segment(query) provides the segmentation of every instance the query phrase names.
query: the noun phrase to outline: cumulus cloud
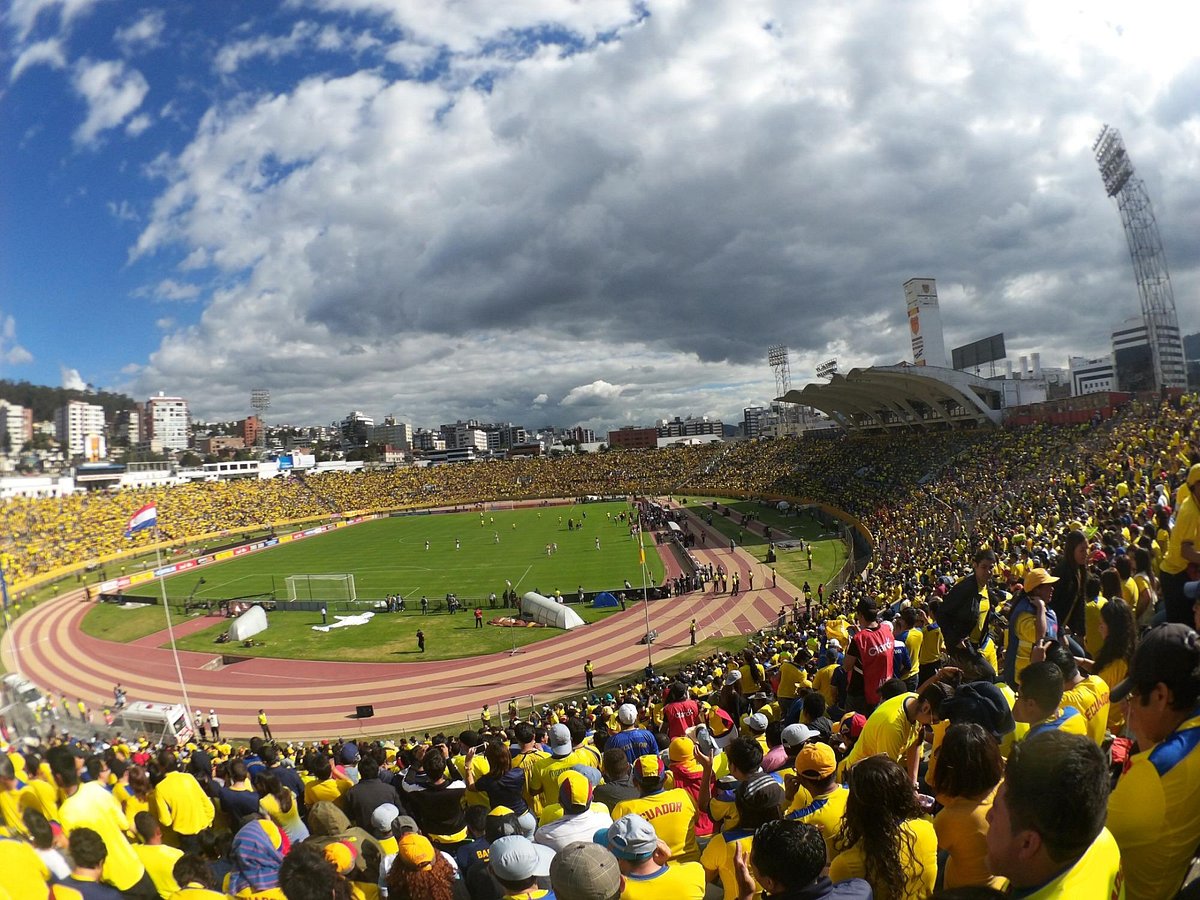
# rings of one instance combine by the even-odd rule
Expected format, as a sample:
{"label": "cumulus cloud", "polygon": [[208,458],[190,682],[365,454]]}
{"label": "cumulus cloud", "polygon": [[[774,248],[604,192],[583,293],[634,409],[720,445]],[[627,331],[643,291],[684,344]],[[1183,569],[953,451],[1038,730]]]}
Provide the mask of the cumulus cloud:
{"label": "cumulus cloud", "polygon": [[[1013,354],[1041,349],[1044,361],[1105,349],[1110,328],[1138,310],[1117,213],[1103,194],[1089,148],[1102,118],[1121,115],[1133,157],[1174,159],[1172,204],[1159,209],[1164,234],[1200,216],[1187,171],[1200,143],[1194,127],[1168,131],[1154,119],[1157,96],[1191,82],[1157,58],[1144,66],[1101,24],[1089,29],[1016,0],[977,10],[941,3],[829,5],[759,2],[435,4],[404,0],[317,0],[316,6],[381,20],[380,38],[458,55],[448,67],[501,74],[483,85],[453,75],[428,81],[405,80],[385,68],[305,77],[288,90],[214,103],[187,146],[155,167],[165,181],[130,258],[179,252],[185,269],[211,265],[223,279],[197,323],[169,333],[141,376],[148,383],[192,383],[215,413],[237,410],[249,382],[271,383],[280,411],[329,415],[382,397],[435,421],[450,416],[589,416],[593,422],[713,411],[729,419],[774,393],[765,346],[782,341],[792,348],[793,381],[804,383],[817,363],[837,355],[843,371],[856,364],[893,363],[909,355],[901,282],[914,275],[936,276],[942,289],[948,347],[1003,329]],[[1196,247],[1171,248],[1177,293],[1197,288]],[[223,63],[236,71],[253,40]]]}
{"label": "cumulus cloud", "polygon": [[126,56],[159,46],[166,23],[165,13],[161,10],[150,10],[145,12],[136,20],[124,27],[118,28],[114,34],[114,42]]}
{"label": "cumulus cloud", "polygon": [[127,67],[123,62],[115,60],[99,61],[84,59],[75,65],[73,84],[76,90],[85,100],[88,106],[86,118],[73,135],[77,144],[84,145],[92,144],[104,131],[118,127],[140,107],[149,89],[149,85],[138,70]]}
{"label": "cumulus cloud", "polygon": [[86,382],[77,369],[68,367],[64,365],[60,365],[60,384],[62,388],[70,390],[86,390],[88,386]]}
{"label": "cumulus cloud", "polygon": [[27,364],[33,361],[33,357],[31,353],[17,342],[15,319],[10,315],[4,315],[0,310],[0,362],[12,366]]}

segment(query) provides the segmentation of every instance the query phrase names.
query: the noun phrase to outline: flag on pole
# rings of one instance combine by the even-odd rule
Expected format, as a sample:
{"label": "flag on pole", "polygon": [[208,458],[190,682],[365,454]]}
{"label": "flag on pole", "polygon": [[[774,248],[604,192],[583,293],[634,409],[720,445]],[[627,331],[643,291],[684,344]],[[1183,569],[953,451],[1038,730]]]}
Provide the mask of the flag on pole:
{"label": "flag on pole", "polygon": [[2,607],[6,615],[10,605],[10,601],[7,586],[7,581],[5,571],[7,561],[4,555],[0,555],[0,599],[2,599]]}
{"label": "flag on pole", "polygon": [[155,504],[147,504],[136,511],[129,521],[124,536],[128,538],[141,531],[157,526],[157,510]]}
{"label": "flag on pole", "polygon": [[639,534],[639,561],[640,565],[645,566],[645,557],[644,544],[642,543]]}

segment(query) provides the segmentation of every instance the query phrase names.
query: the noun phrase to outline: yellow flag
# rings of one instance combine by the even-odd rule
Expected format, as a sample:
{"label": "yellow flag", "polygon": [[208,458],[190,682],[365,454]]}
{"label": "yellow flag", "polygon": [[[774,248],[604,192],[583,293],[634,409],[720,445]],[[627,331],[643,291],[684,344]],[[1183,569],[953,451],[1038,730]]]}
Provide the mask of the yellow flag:
{"label": "yellow flag", "polygon": [[644,544],[640,543],[640,538],[639,541],[639,561],[640,565],[645,566],[645,559]]}

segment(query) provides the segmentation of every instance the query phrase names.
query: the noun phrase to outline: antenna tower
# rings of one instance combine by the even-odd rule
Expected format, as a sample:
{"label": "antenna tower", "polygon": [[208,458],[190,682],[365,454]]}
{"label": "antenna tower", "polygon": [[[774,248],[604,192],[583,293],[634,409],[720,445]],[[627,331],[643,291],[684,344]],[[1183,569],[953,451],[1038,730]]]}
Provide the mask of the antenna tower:
{"label": "antenna tower", "polygon": [[1143,182],[1136,174],[1119,131],[1105,124],[1095,142],[1093,149],[1107,195],[1116,199],[1130,252],[1152,355],[1156,385],[1160,388],[1186,387],[1186,372],[1173,292],[1164,251],[1150,199]]}
{"label": "antenna tower", "polygon": [[271,404],[270,390],[260,388],[251,390],[250,403],[258,420],[258,428],[256,436],[256,447],[265,448],[266,434],[264,415]]}

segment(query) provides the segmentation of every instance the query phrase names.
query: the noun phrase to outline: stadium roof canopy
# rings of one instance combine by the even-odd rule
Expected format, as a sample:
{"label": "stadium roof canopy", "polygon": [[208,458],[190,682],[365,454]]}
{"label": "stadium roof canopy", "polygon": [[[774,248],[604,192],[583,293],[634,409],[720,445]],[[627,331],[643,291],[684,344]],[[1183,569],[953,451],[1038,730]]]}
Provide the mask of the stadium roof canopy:
{"label": "stadium roof canopy", "polygon": [[1002,396],[995,383],[959,370],[903,364],[892,366],[856,368],[844,375],[835,373],[829,383],[808,384],[803,389],[790,391],[779,400],[810,406],[822,411],[849,430],[940,429],[1000,424]]}

